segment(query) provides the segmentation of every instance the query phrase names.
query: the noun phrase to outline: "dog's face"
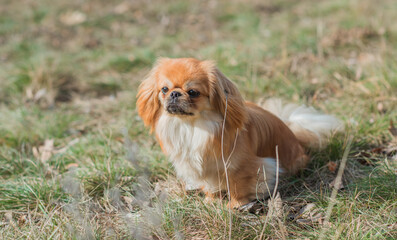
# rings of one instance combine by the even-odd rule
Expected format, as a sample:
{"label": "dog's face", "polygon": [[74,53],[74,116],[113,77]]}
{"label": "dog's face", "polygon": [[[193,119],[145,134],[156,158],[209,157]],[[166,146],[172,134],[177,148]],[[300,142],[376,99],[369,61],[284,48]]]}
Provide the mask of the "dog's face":
{"label": "dog's face", "polygon": [[160,58],[148,76],[142,83],[139,89],[137,105],[139,114],[142,118],[145,124],[149,126],[153,130],[158,119],[162,114],[166,114],[170,116],[190,120],[201,117],[208,111],[223,117],[225,112],[227,102],[228,108],[227,112],[228,116],[227,121],[228,126],[232,126],[235,128],[241,128],[246,118],[246,112],[243,100],[236,86],[221,73],[211,61],[201,61],[191,58],[182,58],[178,59]]}
{"label": "dog's face", "polygon": [[194,59],[190,59],[183,61],[165,61],[158,66],[157,75],[157,86],[158,98],[165,112],[176,117],[198,117],[200,113],[206,110],[211,110],[211,106],[209,100],[209,85],[208,74],[202,68],[199,61]]}

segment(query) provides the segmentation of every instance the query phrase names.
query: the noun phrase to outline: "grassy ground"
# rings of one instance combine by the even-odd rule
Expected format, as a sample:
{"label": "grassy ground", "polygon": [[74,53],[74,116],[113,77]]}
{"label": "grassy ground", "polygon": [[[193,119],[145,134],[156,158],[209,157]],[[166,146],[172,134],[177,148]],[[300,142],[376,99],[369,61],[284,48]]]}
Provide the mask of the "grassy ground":
{"label": "grassy ground", "polygon": [[[397,5],[394,0],[368,1],[347,0],[201,1],[100,1],[0,0],[0,239],[123,239],[127,238],[146,239],[317,239],[321,236],[325,239],[397,239],[397,176],[396,137],[389,132],[390,120],[397,121]],[[312,153],[312,164],[299,175],[281,180],[278,197],[269,201],[258,214],[233,211],[230,224],[229,212],[222,202],[207,205],[199,193],[185,193],[155,141],[144,127],[135,110],[135,98],[138,84],[158,56],[199,58],[216,60],[221,70],[238,84],[245,98],[255,101],[262,97],[279,97],[292,102],[307,104],[342,118],[347,127],[346,133],[335,137],[324,151]],[[335,198],[331,198],[332,184],[346,149],[347,159],[342,186]],[[349,137],[353,138],[351,148],[347,148]]]}

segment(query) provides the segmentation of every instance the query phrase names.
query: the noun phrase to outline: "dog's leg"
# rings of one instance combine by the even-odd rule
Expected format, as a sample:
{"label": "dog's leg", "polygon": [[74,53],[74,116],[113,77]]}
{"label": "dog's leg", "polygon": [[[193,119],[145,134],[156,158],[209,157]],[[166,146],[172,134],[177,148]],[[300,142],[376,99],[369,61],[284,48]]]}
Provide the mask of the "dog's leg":
{"label": "dog's leg", "polygon": [[[276,175],[277,167],[276,160],[273,158],[261,158],[255,156],[256,161],[245,161],[253,164],[241,165],[238,171],[231,173],[229,181],[230,183],[230,194],[231,200],[228,206],[233,208],[242,206],[249,203],[257,198],[261,199],[268,196],[272,194],[276,180]],[[279,173],[283,171],[280,166],[278,169]]]}

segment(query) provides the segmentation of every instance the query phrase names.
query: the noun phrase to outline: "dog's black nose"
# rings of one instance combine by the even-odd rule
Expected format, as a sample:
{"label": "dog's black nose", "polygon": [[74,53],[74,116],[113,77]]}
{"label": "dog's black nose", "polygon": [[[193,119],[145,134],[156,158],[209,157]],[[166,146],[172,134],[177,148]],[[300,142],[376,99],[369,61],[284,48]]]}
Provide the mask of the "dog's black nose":
{"label": "dog's black nose", "polygon": [[173,91],[172,93],[171,91],[170,97],[173,99],[175,99],[182,95],[181,93],[177,91]]}

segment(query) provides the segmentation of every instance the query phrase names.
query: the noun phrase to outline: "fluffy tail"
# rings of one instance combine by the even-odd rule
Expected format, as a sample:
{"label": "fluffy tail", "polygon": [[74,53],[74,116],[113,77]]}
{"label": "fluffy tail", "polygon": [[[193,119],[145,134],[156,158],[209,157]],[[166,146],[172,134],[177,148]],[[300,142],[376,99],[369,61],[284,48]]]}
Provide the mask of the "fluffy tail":
{"label": "fluffy tail", "polygon": [[318,112],[314,108],[305,106],[305,105],[300,106],[296,104],[283,104],[282,99],[270,99],[265,101],[261,101],[260,105],[266,110],[274,114],[286,123],[304,147],[319,149],[323,148],[327,145],[328,141],[332,134],[343,131],[344,127],[343,123],[335,117]]}

